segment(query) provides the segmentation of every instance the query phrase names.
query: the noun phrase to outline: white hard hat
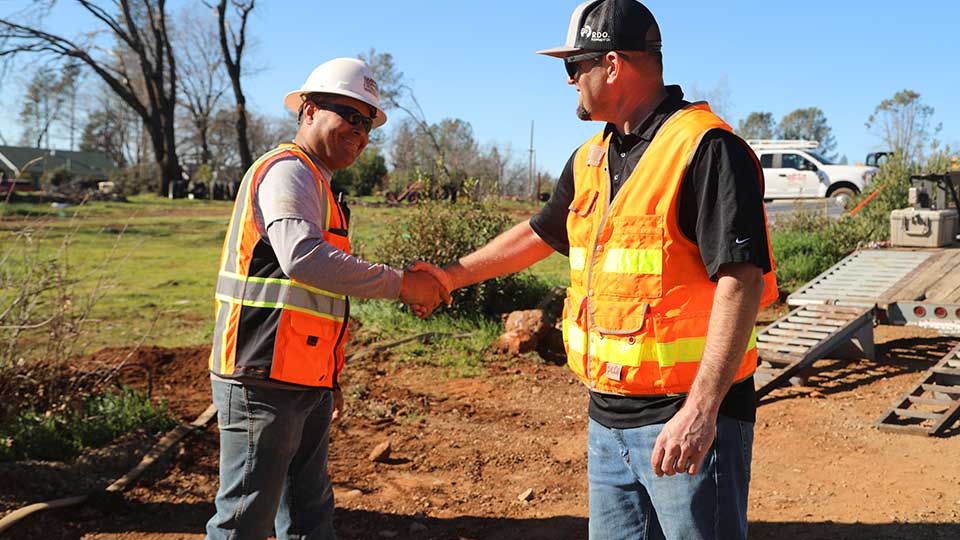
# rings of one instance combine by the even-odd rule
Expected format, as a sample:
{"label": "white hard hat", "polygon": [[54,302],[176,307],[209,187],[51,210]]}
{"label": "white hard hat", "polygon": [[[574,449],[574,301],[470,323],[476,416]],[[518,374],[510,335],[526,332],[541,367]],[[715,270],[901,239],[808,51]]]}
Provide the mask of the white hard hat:
{"label": "white hard hat", "polygon": [[298,113],[303,102],[303,95],[314,93],[323,93],[347,96],[361,101],[376,109],[376,114],[373,124],[374,129],[381,126],[387,121],[386,115],[379,103],[379,88],[369,68],[363,61],[353,58],[336,58],[320,65],[313,70],[302,87],[287,94],[284,100],[286,107],[294,113]]}

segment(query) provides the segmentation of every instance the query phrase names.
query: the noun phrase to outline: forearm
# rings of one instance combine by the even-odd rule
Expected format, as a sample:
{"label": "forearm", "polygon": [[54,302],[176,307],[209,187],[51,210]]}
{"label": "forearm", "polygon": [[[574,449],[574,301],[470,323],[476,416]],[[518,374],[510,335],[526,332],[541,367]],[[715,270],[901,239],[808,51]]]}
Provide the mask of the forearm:
{"label": "forearm", "polygon": [[444,268],[451,280],[453,288],[459,288],[493,278],[521,271],[550,255],[554,250],[540,238],[529,225],[529,221],[523,221],[498,236],[481,248]]}
{"label": "forearm", "polygon": [[722,401],[731,386],[750,339],[755,323],[764,284],[761,270],[750,264],[732,264],[722,270],[715,293],[703,357],[696,377],[685,403],[715,418]]}
{"label": "forearm", "polygon": [[303,220],[284,219],[273,222],[268,229],[268,238],[282,268],[289,277],[310,286],[339,294],[358,297],[396,299],[400,292],[402,272],[386,265],[370,263],[338,249],[322,239],[322,230]]}

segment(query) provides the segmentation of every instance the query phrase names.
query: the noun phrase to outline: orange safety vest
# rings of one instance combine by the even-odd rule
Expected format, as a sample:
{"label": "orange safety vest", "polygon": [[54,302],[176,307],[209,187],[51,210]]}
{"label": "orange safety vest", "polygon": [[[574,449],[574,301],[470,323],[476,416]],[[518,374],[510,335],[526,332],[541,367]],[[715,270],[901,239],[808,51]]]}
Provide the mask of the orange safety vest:
{"label": "orange safety vest", "polygon": [[[607,155],[609,140],[601,132],[586,142],[576,153],[574,169],[575,193],[567,221],[570,252],[571,283],[564,308],[563,331],[570,369],[594,391],[622,395],[658,395],[687,393],[693,383],[703,354],[716,285],[707,274],[698,249],[680,230],[676,209],[681,180],[705,133],[712,129],[732,130],[703,103],[691,105],[673,114],[660,129],[632,173],[611,202]],[[756,336],[754,332],[737,371],[736,381],[744,380],[755,371],[757,363]],[[764,275],[765,287],[761,304],[767,306],[777,298],[777,287],[773,271]]]}
{"label": "orange safety vest", "polygon": [[311,169],[326,203],[326,221],[322,238],[341,251],[350,253],[346,218],[334,198],[328,181],[306,153],[295,144],[281,144],[258,159],[246,173],[241,183],[222,250],[216,293],[216,320],[209,369],[218,376],[226,378],[247,377],[272,380],[312,387],[335,387],[344,362],[343,345],[347,338],[348,300],[345,296],[327,291],[293,280],[284,273],[272,248],[264,242],[255,224],[254,211],[259,185],[272,164],[282,159],[297,158]]}

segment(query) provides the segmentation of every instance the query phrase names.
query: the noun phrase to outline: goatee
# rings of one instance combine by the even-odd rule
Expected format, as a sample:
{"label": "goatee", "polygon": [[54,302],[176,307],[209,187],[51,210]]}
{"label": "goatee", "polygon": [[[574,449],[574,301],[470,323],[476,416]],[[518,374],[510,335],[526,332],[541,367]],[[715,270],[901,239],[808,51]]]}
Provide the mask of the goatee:
{"label": "goatee", "polygon": [[585,108],[582,104],[578,104],[577,111],[576,110],[577,117],[581,120],[588,121],[586,120],[591,120],[591,115],[590,111]]}

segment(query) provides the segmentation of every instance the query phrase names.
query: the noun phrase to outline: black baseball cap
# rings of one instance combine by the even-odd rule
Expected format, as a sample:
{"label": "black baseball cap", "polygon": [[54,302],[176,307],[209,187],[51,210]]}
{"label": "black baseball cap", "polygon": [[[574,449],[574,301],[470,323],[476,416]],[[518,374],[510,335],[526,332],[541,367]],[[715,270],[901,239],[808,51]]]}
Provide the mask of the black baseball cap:
{"label": "black baseball cap", "polygon": [[614,50],[659,52],[661,48],[661,38],[658,25],[652,13],[642,4],[635,0],[589,0],[577,6],[572,15],[565,46],[537,51],[540,54],[561,58]]}

